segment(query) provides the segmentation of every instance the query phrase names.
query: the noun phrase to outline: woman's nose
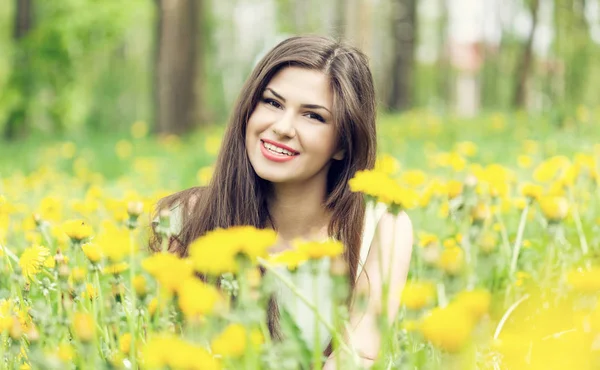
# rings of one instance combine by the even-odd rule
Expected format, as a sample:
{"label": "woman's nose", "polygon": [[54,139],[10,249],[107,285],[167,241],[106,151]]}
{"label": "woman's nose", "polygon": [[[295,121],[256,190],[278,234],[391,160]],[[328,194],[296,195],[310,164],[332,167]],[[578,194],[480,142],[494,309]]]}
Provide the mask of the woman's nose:
{"label": "woman's nose", "polygon": [[277,121],[273,123],[272,128],[273,132],[277,135],[291,138],[296,135],[296,131],[294,125],[294,117],[292,112],[288,111],[283,114]]}

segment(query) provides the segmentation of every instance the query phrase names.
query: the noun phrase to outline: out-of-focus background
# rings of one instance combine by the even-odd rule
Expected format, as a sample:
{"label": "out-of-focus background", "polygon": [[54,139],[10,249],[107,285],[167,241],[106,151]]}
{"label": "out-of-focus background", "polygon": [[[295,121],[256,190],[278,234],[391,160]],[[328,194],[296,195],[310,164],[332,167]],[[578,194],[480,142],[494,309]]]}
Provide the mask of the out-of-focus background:
{"label": "out-of-focus background", "polygon": [[257,60],[264,52],[289,35],[312,33],[343,37],[369,54],[376,83],[382,111],[399,111],[415,108],[426,108],[440,114],[475,115],[482,111],[517,109],[532,112],[554,112],[557,119],[581,105],[596,106],[600,101],[597,87],[600,83],[600,0],[235,0],[227,1],[205,0],[63,0],[59,1],[7,0],[0,3],[0,124],[3,140],[15,140],[39,132],[51,135],[76,131],[127,131],[132,123],[141,120],[148,123],[152,131],[181,134],[193,128],[224,123],[241,85]]}
{"label": "out-of-focus background", "polygon": [[0,3],[0,173],[31,173],[49,162],[92,183],[138,174],[143,180],[136,185],[150,190],[160,186],[177,188],[207,183],[220,143],[220,137],[241,86],[263,53],[288,36],[300,34],[320,34],[345,39],[363,50],[370,58],[378,95],[380,148],[411,168],[436,169],[424,160],[436,149],[451,151],[463,140],[482,146],[473,160],[483,163],[497,162],[514,166],[523,140],[543,140],[541,157],[588,147],[594,142],[600,99],[596,86],[600,85],[600,0],[230,0],[103,0],[13,0]]}

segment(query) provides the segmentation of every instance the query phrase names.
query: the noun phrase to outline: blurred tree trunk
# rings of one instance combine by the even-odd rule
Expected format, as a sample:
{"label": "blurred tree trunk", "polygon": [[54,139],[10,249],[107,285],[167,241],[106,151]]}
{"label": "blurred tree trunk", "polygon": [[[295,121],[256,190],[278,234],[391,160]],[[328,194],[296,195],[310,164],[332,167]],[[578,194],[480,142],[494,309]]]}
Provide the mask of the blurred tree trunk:
{"label": "blurred tree trunk", "polygon": [[392,0],[392,46],[392,61],[390,78],[392,85],[387,101],[388,109],[395,111],[406,109],[410,107],[412,103],[414,66],[414,61],[416,45],[416,32],[417,28],[416,5],[416,0]]}
{"label": "blurred tree trunk", "polygon": [[527,84],[532,67],[533,61],[533,43],[538,22],[539,6],[539,0],[530,0],[528,3],[532,21],[532,25],[526,42],[523,47],[520,60],[517,65],[515,88],[515,91],[513,97],[513,106],[516,108],[525,108],[527,101]]}
{"label": "blurred tree trunk", "polygon": [[29,60],[27,50],[22,44],[22,40],[29,32],[33,25],[33,0],[15,0],[15,10],[14,18],[13,36],[16,46],[11,74],[8,84],[9,88],[15,89],[18,94],[18,101],[9,114],[4,130],[4,136],[8,141],[27,134],[28,128],[28,110],[33,88],[30,76],[30,71],[27,67]]}
{"label": "blurred tree trunk", "polygon": [[440,12],[441,13],[438,25],[438,58],[436,63],[438,79],[437,80],[437,89],[444,108],[448,108],[450,101],[450,90],[451,92],[450,75],[449,46],[448,45],[448,7],[447,0],[439,0]]}
{"label": "blurred tree trunk", "polygon": [[157,45],[155,60],[155,107],[156,131],[162,133],[171,133],[180,134],[191,130],[196,124],[196,119],[199,112],[197,91],[195,87],[198,56],[197,55],[197,37],[200,0],[156,0],[158,17],[156,41]]}

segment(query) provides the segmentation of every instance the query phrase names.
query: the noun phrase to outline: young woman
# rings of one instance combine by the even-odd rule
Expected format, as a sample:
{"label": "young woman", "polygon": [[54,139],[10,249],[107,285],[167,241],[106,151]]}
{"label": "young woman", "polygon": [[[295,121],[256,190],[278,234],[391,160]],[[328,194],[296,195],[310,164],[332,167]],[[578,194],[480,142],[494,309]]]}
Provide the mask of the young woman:
{"label": "young woman", "polygon": [[[276,229],[284,248],[296,237],[316,239],[335,238],[345,244],[344,258],[348,266],[352,291],[363,289],[369,291],[366,312],[350,311],[350,328],[344,337],[357,351],[367,365],[375,359],[380,344],[376,321],[382,305],[379,287],[385,272],[391,267],[391,292],[399,292],[405,282],[412,249],[412,226],[406,214],[394,216],[381,207],[367,209],[362,194],[351,192],[347,183],[357,171],[374,168],[376,153],[376,106],[372,76],[365,56],[358,50],[324,37],[293,37],[278,44],[258,63],[243,87],[227,128],[210,185],[204,188],[191,188],[161,200],[157,208],[177,207],[176,237],[169,247],[173,251],[185,256],[189,242],[213,229],[242,225]],[[277,312],[279,304],[286,304],[276,297],[269,309],[269,329],[274,337],[278,336]],[[300,309],[297,319],[302,332],[310,332],[314,325],[312,317]],[[392,294],[388,309],[390,323],[395,316],[399,305],[399,294]],[[331,298],[325,291],[320,297],[319,307]],[[324,350],[327,346],[327,336],[318,336]],[[324,368],[333,368],[332,354]],[[308,290],[314,285],[299,283]],[[314,337],[312,333],[306,336],[310,341]],[[307,292],[307,296],[313,297],[315,292]],[[380,254],[384,263],[379,263]]]}

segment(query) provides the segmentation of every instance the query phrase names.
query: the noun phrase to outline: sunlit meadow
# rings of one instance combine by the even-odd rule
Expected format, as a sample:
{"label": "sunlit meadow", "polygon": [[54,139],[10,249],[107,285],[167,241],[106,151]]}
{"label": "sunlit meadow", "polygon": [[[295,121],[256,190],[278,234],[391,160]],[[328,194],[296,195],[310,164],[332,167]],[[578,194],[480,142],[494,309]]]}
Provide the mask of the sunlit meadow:
{"label": "sunlit meadow", "polygon": [[[109,136],[87,136],[9,144],[0,149],[0,368],[15,369],[115,368],[174,369],[306,369],[321,352],[306,345],[292,319],[282,312],[281,324],[286,340],[272,341],[263,317],[276,279],[290,284],[280,269],[295,271],[303,265],[311,266],[324,257],[332,260],[331,276],[337,289],[334,323],[327,323],[338,352],[339,369],[361,368],[352,349],[340,341],[345,316],[345,268],[339,256],[344,246],[335,242],[298,241],[292,250],[274,256],[268,252],[277,239],[274,232],[243,227],[212,232],[192,243],[189,256],[183,260],[164,252],[149,254],[146,245],[153,206],[158,199],[179,189],[208,183],[220,144],[221,128],[206,130],[184,138],[150,136],[146,122],[133,122],[128,131]],[[401,295],[402,307],[392,328],[379,320],[383,343],[376,369],[592,369],[600,367],[600,148],[600,111],[581,106],[565,117],[534,117],[523,114],[490,114],[470,120],[447,118],[420,110],[401,116],[382,116],[378,125],[381,151],[376,170],[359,173],[349,184],[352,190],[364,193],[369,202],[385,202],[392,212],[406,211],[413,220],[415,239],[409,279],[403,292],[390,291],[385,283],[382,296]],[[171,232],[169,212],[159,214],[157,230],[166,242]],[[354,304],[363,305],[366,292],[357,291]],[[298,297],[313,308],[319,305],[308,297]],[[195,277],[197,272],[207,277],[204,282]]]}

